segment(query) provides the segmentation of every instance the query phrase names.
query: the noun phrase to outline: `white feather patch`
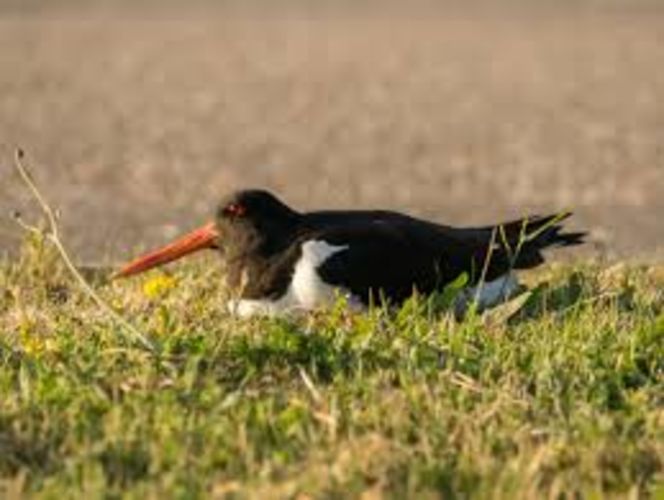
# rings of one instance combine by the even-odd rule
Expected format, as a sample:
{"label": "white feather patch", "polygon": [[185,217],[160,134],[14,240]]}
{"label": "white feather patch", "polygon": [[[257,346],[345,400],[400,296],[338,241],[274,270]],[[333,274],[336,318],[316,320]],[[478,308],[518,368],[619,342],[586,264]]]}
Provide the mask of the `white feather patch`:
{"label": "white feather patch", "polygon": [[302,244],[301,256],[295,265],[291,282],[285,294],[276,300],[239,299],[229,301],[228,306],[230,312],[241,317],[262,316],[274,316],[286,313],[310,310],[332,304],[340,296],[346,296],[351,307],[356,308],[361,306],[360,301],[353,297],[350,292],[342,288],[329,285],[322,280],[317,269],[329,258],[333,255],[348,248],[348,246],[335,246],[321,240],[308,240]]}
{"label": "white feather patch", "polygon": [[515,275],[510,272],[492,281],[481,283],[475,286],[466,288],[459,296],[456,306],[457,312],[462,312],[466,310],[472,301],[477,300],[477,304],[480,311],[497,305],[507,300],[518,290],[520,286]]}

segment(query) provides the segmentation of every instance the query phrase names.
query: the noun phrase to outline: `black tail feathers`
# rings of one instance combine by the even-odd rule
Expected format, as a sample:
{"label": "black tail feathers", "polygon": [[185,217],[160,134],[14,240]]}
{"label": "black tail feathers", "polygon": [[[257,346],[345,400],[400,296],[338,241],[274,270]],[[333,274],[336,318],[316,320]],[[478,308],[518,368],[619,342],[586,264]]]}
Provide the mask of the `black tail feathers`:
{"label": "black tail feathers", "polygon": [[497,248],[501,254],[510,261],[512,267],[518,269],[525,269],[534,267],[545,261],[540,251],[546,248],[565,247],[583,244],[587,232],[564,232],[564,228],[561,223],[572,215],[572,211],[544,216],[533,216],[501,224],[492,229],[495,233],[494,240]]}

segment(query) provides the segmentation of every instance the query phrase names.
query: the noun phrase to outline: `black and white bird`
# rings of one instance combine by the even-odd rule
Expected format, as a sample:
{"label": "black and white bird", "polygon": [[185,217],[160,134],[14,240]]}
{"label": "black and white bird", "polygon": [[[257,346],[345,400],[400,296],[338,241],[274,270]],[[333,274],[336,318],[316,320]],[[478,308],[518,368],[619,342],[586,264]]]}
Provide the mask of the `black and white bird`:
{"label": "black and white bird", "polygon": [[400,304],[414,293],[427,294],[440,290],[466,272],[468,279],[465,296],[477,298],[480,307],[489,307],[511,295],[518,285],[514,271],[536,267],[545,261],[541,251],[546,248],[578,245],[584,241],[584,232],[563,232],[560,222],[572,213],[530,217],[490,226],[473,228],[454,228],[391,211],[367,210],[297,212],[265,190],[245,190],[234,193],[220,203],[215,220],[164,247],[139,257],[122,268],[115,276],[130,276],[161,265],[202,249],[217,249],[226,260],[228,285],[236,292],[236,298],[229,303],[230,312],[241,316],[274,315],[311,310],[331,304],[341,295],[346,297],[350,307],[359,309],[372,303]]}

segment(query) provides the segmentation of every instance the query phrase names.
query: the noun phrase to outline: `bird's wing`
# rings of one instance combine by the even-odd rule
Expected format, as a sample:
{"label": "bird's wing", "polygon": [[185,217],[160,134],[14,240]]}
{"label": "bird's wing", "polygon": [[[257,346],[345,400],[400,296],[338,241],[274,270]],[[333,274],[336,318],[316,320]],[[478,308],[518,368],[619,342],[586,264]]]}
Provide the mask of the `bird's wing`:
{"label": "bird's wing", "polygon": [[[448,253],[454,249],[459,250],[458,243],[450,239],[448,248],[444,249],[437,245],[432,245],[421,230],[416,238],[407,229],[394,224],[372,223],[328,228],[311,237],[322,240],[331,245],[346,247],[331,256],[319,266],[318,273],[327,283],[345,288],[366,302],[387,299],[392,302],[400,302],[411,295],[415,289],[423,293],[429,293],[457,278],[461,271],[446,258]],[[437,237],[439,244],[441,237],[438,233]]]}
{"label": "bird's wing", "polygon": [[457,228],[441,225],[391,212],[358,213],[350,220],[335,213],[313,213],[318,227],[324,226],[319,232],[319,237],[335,245],[345,245],[351,242],[346,250],[333,255],[320,266],[319,273],[328,282],[345,287],[366,300],[372,294],[381,293],[392,300],[401,301],[410,295],[415,287],[424,294],[439,289],[465,272],[471,285],[481,280],[490,281],[500,278],[514,269],[526,269],[538,266],[544,262],[543,250],[550,247],[581,245],[586,234],[582,232],[565,232],[562,223],[570,214],[566,213],[543,216],[533,216],[497,225],[477,228]]}

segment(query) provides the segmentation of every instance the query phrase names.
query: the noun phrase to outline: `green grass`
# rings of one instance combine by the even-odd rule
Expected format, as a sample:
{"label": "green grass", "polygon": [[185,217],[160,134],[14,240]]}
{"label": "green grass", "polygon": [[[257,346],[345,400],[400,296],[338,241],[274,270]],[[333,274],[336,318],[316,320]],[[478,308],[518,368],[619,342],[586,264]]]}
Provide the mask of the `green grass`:
{"label": "green grass", "polygon": [[149,336],[159,348],[157,358],[138,349],[78,290],[49,250],[34,242],[24,249],[19,259],[0,266],[0,497],[28,493],[54,498],[91,497],[259,497],[390,497],[559,498],[562,493],[590,498],[664,496],[663,469],[664,457],[664,281],[661,268],[623,265],[609,268],[590,263],[550,266],[530,277],[533,293],[490,313],[457,322],[438,304],[415,299],[396,312],[378,309],[362,315],[348,315],[341,306],[300,319],[239,321],[225,314],[221,268],[198,261],[174,268],[171,277],[154,273],[137,280],[94,285],[103,298]]}

